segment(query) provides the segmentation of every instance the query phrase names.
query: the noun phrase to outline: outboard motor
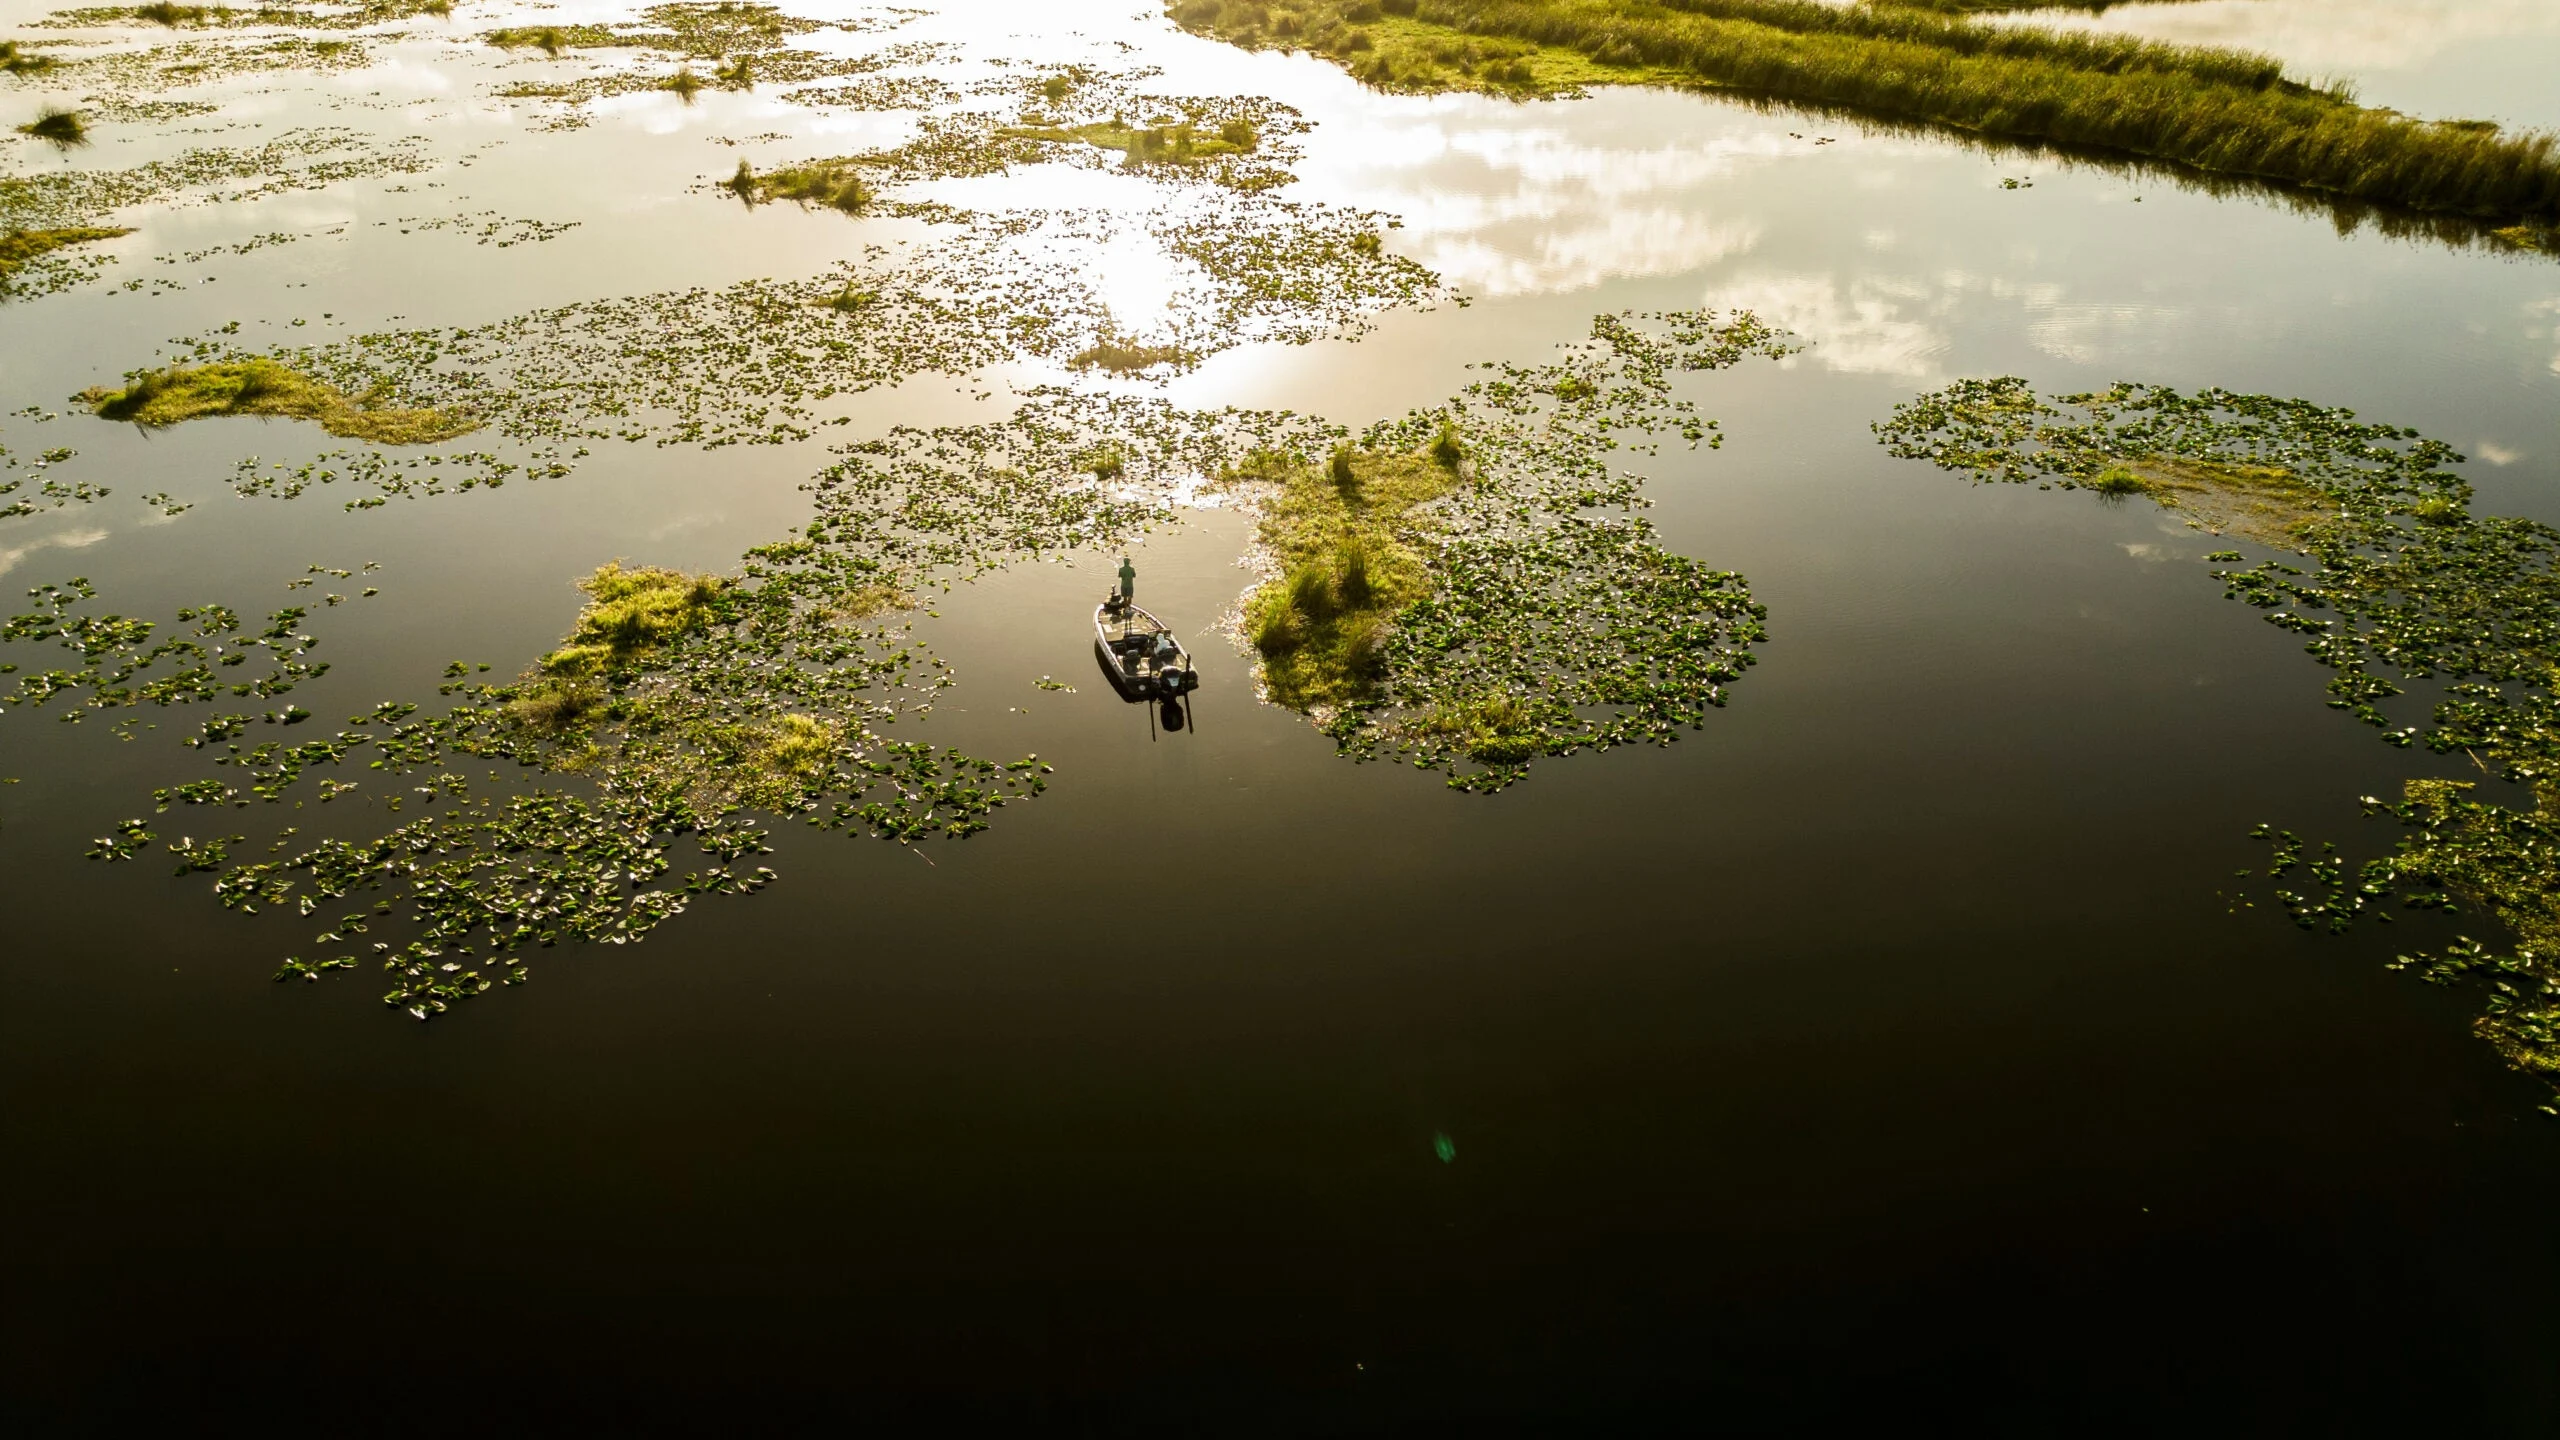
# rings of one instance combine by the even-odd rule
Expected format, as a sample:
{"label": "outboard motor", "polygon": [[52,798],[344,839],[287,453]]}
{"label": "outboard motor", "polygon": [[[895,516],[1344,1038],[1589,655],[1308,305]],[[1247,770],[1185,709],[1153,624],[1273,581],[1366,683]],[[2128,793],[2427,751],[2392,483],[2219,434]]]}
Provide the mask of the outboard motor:
{"label": "outboard motor", "polygon": [[1167,732],[1179,732],[1184,728],[1186,721],[1184,710],[1178,699],[1168,695],[1161,703],[1159,709],[1159,719],[1162,726]]}

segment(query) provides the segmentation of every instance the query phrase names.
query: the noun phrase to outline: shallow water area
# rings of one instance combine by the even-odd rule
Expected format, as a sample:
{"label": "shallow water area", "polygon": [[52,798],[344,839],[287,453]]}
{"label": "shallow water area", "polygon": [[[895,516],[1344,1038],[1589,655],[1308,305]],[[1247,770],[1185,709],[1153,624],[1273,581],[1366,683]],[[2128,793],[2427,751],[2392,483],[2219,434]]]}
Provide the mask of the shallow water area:
{"label": "shallow water area", "polygon": [[[1885,453],[1870,426],[1956,378],[2019,374],[2050,394],[2130,380],[2311,398],[2451,442],[2480,513],[2560,522],[2560,261],[2349,228],[2301,199],[1669,89],[1613,89],[1551,102],[1380,95],[1315,59],[1216,46],[1125,5],[783,6],[856,26],[794,38],[832,56],[934,46],[809,88],[921,75],[963,97],[930,111],[794,101],[792,86],[511,100],[504,85],[677,69],[672,51],[495,49],[483,30],[627,20],[611,5],[521,10],[457,6],[362,33],[365,69],[258,69],[199,89],[214,114],[98,123],[85,149],[0,148],[6,174],[110,171],[335,125],[365,166],[236,200],[166,185],[113,211],[102,269],[0,305],[0,437],[38,510],[0,521],[0,579],[22,588],[86,577],[103,612],[305,608],[325,677],[236,705],[0,711],[0,1141],[18,1161],[0,1283],[0,1414],[68,1434],[194,1407],[302,1419],[399,1387],[417,1414],[663,1428],[715,1413],[799,1424],[980,1413],[1021,1428],[1375,1433],[1448,1423],[1648,1422],[1709,1405],[1753,1428],[1920,1416],[1996,1431],[2282,1429],[2548,1433],[2560,1123],[2468,1028],[2474,1004],[2382,965],[2488,922],[2413,915],[2386,933],[2304,935],[2238,869],[2265,864],[2259,821],[2379,849],[2354,800],[2469,763],[2390,747],[2332,709],[2300,640],[2218,593],[2209,536],[2145,499],[1979,486]],[[1662,549],[1745,577],[1770,633],[1722,706],[1674,743],[1544,758],[1498,796],[1458,794],[1427,768],[1346,761],[1306,718],[1260,701],[1232,612],[1257,580],[1250,499],[1149,454],[1098,487],[1156,507],[1123,547],[1074,538],[915,577],[912,629],[953,680],[882,733],[1055,770],[964,842],[886,843],[770,817],[769,889],[700,897],[637,944],[533,948],[530,978],[420,1023],[383,1004],[372,968],[272,985],[319,919],[226,911],[169,853],[180,837],[381,834],[388,779],[329,803],[154,813],[152,789],[219,772],[178,743],[216,708],[315,711],[244,738],[310,740],[389,699],[437,710],[449,661],[506,681],[561,645],[607,560],[725,575],[840,502],[818,477],[895,428],[998,424],[1037,389],[1370,424],[1587,336],[1601,312],[1748,308],[1802,348],[1674,379],[1722,443],[1629,450]],[[1263,97],[1305,120],[1269,192],[1062,151],[991,174],[871,175],[869,208],[742,202],[724,180],[913,143],[937,114],[1015,118],[1070,65],[1139,97]],[[210,345],[344,357],[357,336],[456,332],[523,382],[462,439],[378,454],[294,420],[231,415],[141,432],[66,397]],[[2417,112],[2547,125],[2541,89],[2478,55],[2540,53],[2539,10],[2492,1],[2357,9],[2358,25],[2481,37],[2435,49],[2330,50],[2293,0],[2118,8],[2089,24],[2259,46]],[[1092,611],[1124,554],[1203,677],[1181,732],[1116,696],[1093,658]],[[1119,376],[1067,362],[1107,339],[1191,347],[1199,363]],[[10,114],[96,89],[71,67],[0,83]],[[0,0],[0,39],[66,40],[28,0]],[[118,45],[238,42],[232,30],[111,27]],[[83,855],[130,816],[160,837],[131,862]],[[1227,272],[1178,248],[1207,234],[1269,247]],[[739,432],[716,446],[677,434],[684,404]],[[53,505],[45,479],[112,492]]]}

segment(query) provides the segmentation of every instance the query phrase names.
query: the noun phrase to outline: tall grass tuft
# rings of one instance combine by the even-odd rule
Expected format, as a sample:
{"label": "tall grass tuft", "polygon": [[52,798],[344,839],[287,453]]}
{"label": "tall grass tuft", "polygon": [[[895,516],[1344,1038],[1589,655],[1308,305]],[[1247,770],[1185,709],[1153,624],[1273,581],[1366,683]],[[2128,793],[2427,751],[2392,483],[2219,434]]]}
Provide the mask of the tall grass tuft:
{"label": "tall grass tuft", "polygon": [[36,120],[17,127],[18,132],[66,148],[88,143],[87,128],[78,111],[47,105]]}
{"label": "tall grass tuft", "polygon": [[558,58],[570,45],[570,37],[556,25],[503,29],[490,32],[484,37],[489,44],[504,49],[527,47],[542,49],[551,58]]}
{"label": "tall grass tuft", "polygon": [[174,28],[187,24],[203,22],[209,15],[208,7],[179,5],[167,0],[153,0],[135,8],[132,13],[136,19]]}
{"label": "tall grass tuft", "polygon": [[850,164],[841,161],[777,169],[758,177],[742,163],[740,174],[729,183],[734,190],[747,185],[760,197],[795,201],[805,206],[822,206],[850,214],[860,213],[871,202],[871,192]]}
{"label": "tall grass tuft", "polygon": [[1437,431],[1431,447],[1432,458],[1440,464],[1453,470],[1460,468],[1465,460],[1464,445],[1454,424],[1444,421]]}
{"label": "tall grass tuft", "polygon": [[1286,595],[1290,607],[1308,620],[1319,623],[1332,617],[1337,611],[1334,579],[1320,563],[1306,563],[1295,568],[1286,578]]}

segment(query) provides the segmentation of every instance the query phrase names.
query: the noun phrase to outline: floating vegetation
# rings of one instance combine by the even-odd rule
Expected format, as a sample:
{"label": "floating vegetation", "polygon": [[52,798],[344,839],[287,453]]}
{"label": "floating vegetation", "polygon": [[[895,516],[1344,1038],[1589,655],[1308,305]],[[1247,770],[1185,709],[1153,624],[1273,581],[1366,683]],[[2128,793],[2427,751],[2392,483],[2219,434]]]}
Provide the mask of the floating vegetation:
{"label": "floating vegetation", "polygon": [[93,388],[79,396],[101,417],[155,428],[211,416],[282,416],[315,420],[329,433],[389,445],[415,445],[450,439],[476,428],[479,422],[462,413],[384,405],[381,387],[358,399],[272,360],[253,358],[198,367],[180,365],[132,373],[123,389]]}
{"label": "floating vegetation", "polygon": [[[377,963],[390,978],[385,1002],[424,1020],[462,999],[528,978],[524,951],[569,942],[632,943],[703,895],[753,893],[777,877],[739,862],[768,848],[753,811],[907,843],[975,834],[1007,800],[1040,793],[1048,769],[1032,756],[1005,765],[874,733],[949,681],[939,665],[898,628],[877,621],[888,572],[878,561],[802,539],[752,550],[734,578],[607,564],[580,585],[589,599],[564,643],[511,685],[473,683],[468,665],[448,667],[446,692],[462,697],[447,713],[417,719],[417,706],[387,703],[323,740],[242,746],[240,717],[219,717],[201,737],[248,789],[214,776],[157,791],[160,806],[280,803],[311,779],[322,803],[348,798],[366,783],[325,778],[368,753],[386,813],[414,804],[428,812],[368,841],[322,840],[294,850],[288,829],[262,861],[205,857],[222,904],[249,914],[290,904],[306,917],[357,895],[383,897],[323,926],[312,957],[287,957],[278,980]],[[588,782],[578,793],[473,782],[460,769],[493,758]],[[689,838],[708,863],[679,876],[669,848]],[[357,939],[376,933],[406,933],[405,941]]]}
{"label": "floating vegetation", "polygon": [[[538,446],[525,461],[511,461],[487,451],[443,452],[396,458],[377,451],[331,450],[295,466],[251,456],[236,462],[230,483],[241,498],[296,499],[314,485],[329,486],[343,480],[354,486],[368,486],[374,493],[343,503],[351,511],[381,507],[390,498],[421,498],[484,488],[502,488],[510,478],[545,479],[567,475],[572,468],[557,451]],[[570,459],[587,453],[578,449]]]}
{"label": "floating vegetation", "polygon": [[[384,1000],[421,1019],[524,977],[530,948],[579,941],[634,942],[701,895],[751,893],[776,877],[744,862],[766,849],[760,815],[902,841],[975,833],[1006,800],[1040,792],[1047,769],[1033,756],[1002,765],[878,733],[904,715],[924,714],[950,677],[894,620],[913,589],[1046,554],[1113,544],[1166,517],[1168,499],[1255,456],[1323,450],[1339,432],[1292,414],[1187,411],[1126,397],[1046,390],[1005,423],[909,430],[850,446],[813,484],[811,522],[720,576],[610,563],[582,581],[585,603],[561,642],[510,684],[482,684],[464,664],[448,668],[445,713],[386,703],[325,737],[246,743],[247,715],[217,715],[196,739],[220,773],[162,787],[159,805],[237,808],[310,797],[425,812],[368,840],[300,840],[288,829],[262,859],[235,859],[241,839],[185,840],[180,865],[210,875],[222,904],[248,913],[288,906],[324,926],[279,979],[379,964],[391,981]],[[1652,324],[1603,319],[1596,341],[1554,367],[1509,367],[1442,411],[1373,430],[1346,466],[1374,501],[1399,474],[1439,473],[1467,503],[1418,555],[1457,603],[1433,616],[1406,608],[1373,697],[1335,727],[1359,754],[1390,746],[1484,768],[1461,782],[1481,789],[1516,776],[1528,755],[1656,737],[1720,697],[1759,616],[1736,581],[1653,551],[1641,521],[1585,513],[1634,503],[1634,481],[1608,475],[1601,460],[1613,434],[1668,423],[1695,441],[1710,430],[1664,393],[1672,374],[1779,348],[1756,322],[1671,315]],[[1329,578],[1340,594],[1374,600],[1401,585],[1385,552]],[[138,820],[92,848],[103,859],[136,852],[154,837]],[[530,787],[463,773],[490,759],[527,767]],[[1497,698],[1519,690],[1572,697],[1570,716]],[[679,840],[705,857],[679,875]],[[290,706],[275,724],[312,718]]]}
{"label": "floating vegetation", "polygon": [[[261,355],[215,335],[194,342],[191,364],[235,364],[263,357],[372,404],[474,416],[500,433],[527,442],[614,439],[671,444],[789,443],[815,435],[826,401],[928,372],[959,374],[1028,356],[1062,361],[1097,346],[1158,347],[1196,356],[1252,340],[1306,341],[1358,323],[1383,307],[1437,296],[1437,278],[1415,262],[1357,243],[1381,222],[1373,215],[1219,191],[1196,197],[1181,216],[1141,217],[1172,228],[1168,247],[1198,265],[1198,280],[1173,296],[1165,336],[1123,337],[1071,264],[1027,248],[1057,235],[1089,243],[1118,234],[1125,217],[1105,214],[1029,215],[990,220],[952,241],[910,249],[901,263],[836,270],[801,281],[768,280],[556,307],[477,327],[387,332]],[[732,184],[761,187],[769,177],[748,168]]]}
{"label": "floating vegetation", "polygon": [[[1898,5],[1831,5],[1812,0],[1684,0],[1677,6],[1639,8],[1597,0],[1330,0],[1269,5],[1260,0],[1184,0],[1170,11],[1186,27],[1246,45],[1313,49],[1346,64],[1368,83],[1399,89],[1475,88],[1498,93],[1552,87],[1547,57],[1563,50],[1636,81],[1668,75],[1799,103],[1831,106],[2005,139],[2083,147],[2391,205],[2503,222],[2560,220],[2560,139],[2541,133],[2505,134],[2486,122],[2435,123],[2356,105],[2345,92],[2287,82],[2277,61],[2246,53],[1976,22]],[[1534,54],[1493,67],[1465,56],[1491,36],[1539,46]]]}
{"label": "floating vegetation", "polygon": [[[1303,659],[1276,633],[1283,646],[1272,689],[1295,686],[1339,745],[1353,757],[1394,756],[1449,773],[1452,788],[1494,792],[1520,779],[1534,759],[1642,741],[1667,744],[1725,702],[1725,688],[1751,664],[1765,614],[1740,577],[1661,550],[1643,518],[1640,480],[1607,465],[1626,433],[1719,443],[1713,425],[1669,393],[1674,376],[1787,353],[1785,339],[1750,315],[1599,316],[1590,339],[1546,366],[1504,364],[1441,407],[1371,427],[1313,476],[1284,464],[1274,551],[1296,562],[1247,601],[1249,624],[1296,613],[1316,649]],[[1397,606],[1419,586],[1408,561],[1418,559],[1428,579],[1423,597]]]}
{"label": "floating vegetation", "polygon": [[[356,178],[429,169],[424,140],[407,140],[384,148],[354,131],[330,127],[291,130],[266,145],[246,148],[206,148],[123,170],[71,169],[0,178],[0,234],[96,229],[117,210],[187,200],[202,204],[235,203],[296,190],[322,188]],[[27,273],[3,277],[17,295],[44,294],[73,284],[96,267],[40,251],[21,264]]]}
{"label": "floating vegetation", "polygon": [[1964,381],[1902,407],[1877,431],[1894,454],[1967,472],[1978,482],[2035,483],[2114,496],[2146,495],[2202,532],[2238,535],[2291,550],[2305,550],[2342,507],[2338,483],[2362,485],[2364,457],[2346,463],[2297,443],[2327,421],[2298,415],[2292,403],[2213,390],[2193,399],[2150,387],[2120,386],[2102,395],[2072,395],[2048,405],[2023,378]]}
{"label": "floating vegetation", "polygon": [[[594,99],[646,91],[673,91],[688,102],[706,85],[741,91],[764,85],[798,86],[920,63],[942,54],[941,47],[904,45],[865,55],[834,54],[791,47],[791,37],[822,29],[865,31],[904,23],[914,12],[831,23],[790,16],[772,6],[757,4],[668,4],[649,7],[631,24],[522,27],[487,32],[483,41],[506,49],[539,48],[555,58],[568,50],[636,49],[677,54],[714,65],[707,81],[688,64],[671,77],[632,70],[581,75],[567,80],[513,83],[496,91],[500,98],[560,101],[565,108],[546,128],[571,129],[588,123],[581,106]],[[955,94],[936,80],[903,80],[869,87],[846,87],[822,97],[790,95],[797,102],[860,108],[902,108]]]}
{"label": "floating vegetation", "polygon": [[[2482,913],[2506,926],[2515,948],[2505,953],[2467,936],[2438,954],[2406,954],[2393,963],[2439,983],[2478,978],[2485,1009],[2475,1027],[2514,1065],[2560,1087],[2560,529],[2523,519],[2472,516],[2469,488],[2446,468],[2462,458],[2442,442],[2299,400],[2121,385],[2103,394],[2040,399],[2022,380],[1968,381],[1902,407],[1878,432],[1893,452],[1992,480],[2082,484],[2116,456],[2169,468],[2282,476],[2324,498],[2318,518],[2285,528],[2280,541],[2313,561],[2310,569],[2276,560],[2214,572],[2231,597],[2268,612],[2268,621],[2304,637],[2306,653],[2332,672],[2329,704],[2380,730],[2388,744],[2468,757],[2483,774],[2478,782],[2413,778],[2396,803],[2365,796],[2363,810],[2404,827],[2396,853],[2357,865],[2272,826],[2253,832],[2272,843],[2277,896],[2300,925],[2343,931],[2363,916],[2388,921],[2391,908]],[[2434,698],[2423,719],[2391,713],[2415,682]],[[2238,551],[2207,558],[2233,565]]]}
{"label": "floating vegetation", "polygon": [[[67,702],[60,719],[75,723],[92,711],[148,704],[158,706],[280,696],[327,672],[328,664],[303,659],[317,641],[299,628],[310,612],[301,606],[274,612],[263,628],[252,628],[234,609],[213,603],[181,609],[166,634],[155,622],[87,611],[96,591],[84,577],[36,587],[26,593],[34,607],[0,625],[0,644],[52,644],[77,656],[76,665],[23,673],[16,662],[0,664],[0,676],[16,675],[14,686],[0,693],[0,715],[22,707],[43,708],[59,698]],[[236,730],[251,718],[231,715],[218,723]]]}
{"label": "floating vegetation", "polygon": [[[458,231],[473,236],[475,244],[511,248],[517,245],[547,242],[577,228],[582,222],[553,222],[505,216],[494,210],[464,214],[406,217],[373,223],[379,227],[397,225],[403,234],[415,232]],[[291,237],[273,237],[278,244]],[[232,253],[248,253],[245,249],[235,248]]]}
{"label": "floating vegetation", "polygon": [[[21,518],[76,503],[84,505],[109,496],[113,491],[84,482],[67,483],[47,477],[51,468],[74,459],[77,452],[66,446],[47,449],[25,465],[26,475],[0,481],[0,516],[0,520]],[[23,463],[4,446],[0,446],[0,468],[17,471]],[[39,487],[32,496],[24,496],[25,486],[32,481]],[[55,418],[39,411],[40,421]],[[9,667],[0,667],[0,674],[12,673]]]}

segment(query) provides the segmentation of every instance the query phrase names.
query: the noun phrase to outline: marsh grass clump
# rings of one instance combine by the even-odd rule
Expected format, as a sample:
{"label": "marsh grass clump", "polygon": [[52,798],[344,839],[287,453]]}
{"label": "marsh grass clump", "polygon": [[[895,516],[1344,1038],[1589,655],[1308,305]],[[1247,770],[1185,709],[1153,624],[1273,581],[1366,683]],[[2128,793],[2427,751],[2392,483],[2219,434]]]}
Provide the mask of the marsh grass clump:
{"label": "marsh grass clump", "polygon": [[64,228],[16,230],[0,233],[0,280],[5,280],[11,272],[43,255],[67,246],[120,237],[133,233],[130,228],[108,227],[68,227]]}
{"label": "marsh grass clump", "polygon": [[1105,120],[1071,124],[1027,113],[1018,124],[1002,127],[996,133],[997,140],[1045,145],[1081,145],[1121,155],[1124,169],[1193,173],[1236,189],[1255,190],[1286,182],[1286,173],[1274,162],[1260,158],[1264,145],[1264,121],[1271,119],[1263,102],[1192,100],[1181,101],[1184,110],[1141,124],[1122,113]]}
{"label": "marsh grass clump", "polygon": [[658,88],[675,93],[687,104],[693,103],[695,97],[704,86],[700,78],[688,67],[680,70],[660,82]]}
{"label": "marsh grass clump", "polygon": [[59,147],[66,148],[87,143],[87,127],[78,111],[55,106],[46,106],[35,120],[17,127],[18,133],[44,140]]}
{"label": "marsh grass clump", "polygon": [[1431,592],[1431,574],[1415,543],[1430,526],[1417,511],[1449,492],[1455,482],[1446,469],[1422,456],[1341,446],[1320,467],[1294,455],[1261,453],[1233,474],[1237,482],[1270,488],[1257,536],[1280,574],[1251,593],[1244,603],[1245,631],[1263,657],[1265,682],[1276,702],[1298,709],[1337,704],[1367,696],[1378,677],[1382,648],[1395,614]]}
{"label": "marsh grass clump", "polygon": [[599,676],[627,666],[667,642],[703,629],[721,615],[718,603],[725,582],[719,577],[653,567],[627,567],[611,561],[577,583],[588,598],[565,644],[542,658],[539,669],[543,675],[572,678]]}
{"label": "marsh grass clump", "polygon": [[874,195],[851,161],[834,161],[777,169],[757,174],[743,160],[737,173],[728,184],[732,190],[752,198],[793,201],[805,207],[830,208],[846,214],[859,214],[871,204]]}
{"label": "marsh grass clump", "polygon": [[1106,338],[1068,357],[1067,365],[1073,370],[1101,369],[1117,375],[1138,374],[1160,366],[1184,368],[1197,363],[1199,357],[1194,352],[1177,345],[1140,345],[1117,339]]}
{"label": "marsh grass clump", "polygon": [[535,731],[556,734],[581,727],[602,710],[608,698],[605,689],[590,680],[545,675],[523,685],[516,696],[504,704],[503,712],[511,723]]}
{"label": "marsh grass clump", "polygon": [[425,444],[452,438],[478,427],[476,419],[436,410],[388,406],[381,392],[354,398],[271,359],[256,358],[194,366],[177,365],[130,375],[124,389],[92,388],[80,396],[99,417],[158,428],[206,417],[255,415],[311,419],[331,434],[387,445]]}
{"label": "marsh grass clump", "polygon": [[1123,447],[1115,443],[1104,442],[1088,447],[1073,457],[1073,466],[1078,471],[1089,475],[1098,481],[1108,481],[1121,478],[1127,470],[1127,454]]}
{"label": "marsh grass clump", "polygon": [[722,63],[715,72],[714,80],[723,88],[738,90],[752,90],[757,79],[753,57],[746,54],[739,54]]}
{"label": "marsh grass clump", "polygon": [[860,288],[848,279],[843,288],[825,302],[827,308],[846,314],[858,313],[870,308],[877,303],[878,296],[876,291]]}
{"label": "marsh grass clump", "polygon": [[[2560,139],[2546,133],[2505,133],[2483,122],[2433,122],[2356,105],[2348,87],[2288,81],[2277,61],[2251,53],[1985,23],[1904,4],[1833,5],[1800,0],[1679,0],[1675,5],[1635,6],[1588,0],[1420,0],[1410,17],[1379,11],[1372,0],[1290,0],[1278,7],[1299,20],[1287,44],[1336,59],[1366,84],[1401,90],[1548,94],[1591,83],[1704,83],[1794,103],[1830,107],[2016,141],[2082,147],[2389,206],[2505,224],[2560,221]],[[1174,9],[1184,26],[1249,46],[1274,43],[1261,5],[1194,3]]]}
{"label": "marsh grass clump", "polygon": [[2114,465],[2106,468],[2085,482],[2085,487],[2103,495],[2122,496],[2143,493],[2146,487],[2142,479],[2130,469],[2121,465]]}
{"label": "marsh grass clump", "polygon": [[498,29],[487,33],[483,38],[486,44],[503,49],[538,48],[552,58],[558,58],[572,43],[570,35],[557,25]]}
{"label": "marsh grass clump", "polygon": [[1464,466],[1466,454],[1463,438],[1454,423],[1444,422],[1434,435],[1430,453],[1436,462],[1453,471],[1459,470]]}
{"label": "marsh grass clump", "polygon": [[152,2],[135,7],[131,12],[135,19],[174,28],[192,24],[200,24],[212,17],[226,12],[214,7],[180,5],[168,0],[150,0]]}
{"label": "marsh grass clump", "polygon": [[1538,706],[1520,696],[1502,691],[1478,696],[1437,701],[1415,722],[1418,734],[1461,752],[1478,764],[1490,766],[1518,766],[1542,753],[1541,721],[1547,718]]}

